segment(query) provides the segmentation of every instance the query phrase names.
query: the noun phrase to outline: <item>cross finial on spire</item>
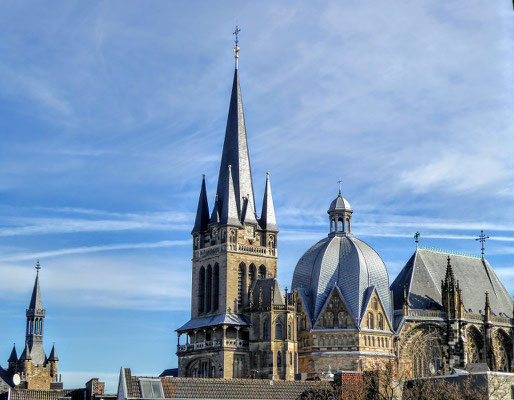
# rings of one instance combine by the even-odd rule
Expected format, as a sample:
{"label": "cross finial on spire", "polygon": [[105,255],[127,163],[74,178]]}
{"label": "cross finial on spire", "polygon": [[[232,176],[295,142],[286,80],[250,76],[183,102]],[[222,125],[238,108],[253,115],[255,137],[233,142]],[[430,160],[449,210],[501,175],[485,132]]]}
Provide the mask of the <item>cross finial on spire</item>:
{"label": "cross finial on spire", "polygon": [[238,45],[239,41],[238,39],[238,35],[241,30],[236,24],[236,28],[233,34],[235,37],[234,43],[235,43],[234,49],[235,55],[234,54],[235,62],[235,68],[238,69],[238,60],[239,56],[238,54],[240,50],[239,46]]}
{"label": "cross finial on spire", "polygon": [[35,268],[37,272],[38,275],[40,269],[41,269],[39,260],[38,258],[36,264]]}
{"label": "cross finial on spire", "polygon": [[484,259],[485,251],[485,241],[491,237],[485,235],[482,229],[479,237],[474,240],[476,240],[481,242],[481,253],[482,259]]}
{"label": "cross finial on spire", "polygon": [[342,180],[340,177],[338,181],[339,189],[339,195],[341,195],[342,187]]}

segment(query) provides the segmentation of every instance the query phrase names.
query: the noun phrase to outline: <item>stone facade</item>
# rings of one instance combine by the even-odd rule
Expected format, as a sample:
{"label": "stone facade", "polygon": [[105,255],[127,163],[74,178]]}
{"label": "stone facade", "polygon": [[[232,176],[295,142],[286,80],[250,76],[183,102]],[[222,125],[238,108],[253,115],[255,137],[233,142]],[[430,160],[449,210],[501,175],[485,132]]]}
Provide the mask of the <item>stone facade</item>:
{"label": "stone facade", "polygon": [[[36,268],[38,270],[29,306],[26,312],[26,333],[25,348],[19,358],[14,346],[8,361],[8,369],[4,370],[0,367],[0,377],[8,386],[12,387],[16,386],[19,389],[37,389],[41,390],[58,389],[62,389],[62,383],[58,374],[58,364],[59,360],[54,345],[48,358],[43,350],[43,331],[46,312],[43,308],[41,298],[41,291],[39,281],[39,261]],[[20,382],[17,386],[15,381],[18,377]]]}
{"label": "stone facade", "polygon": [[[440,275],[446,261],[429,252],[416,253],[390,287],[388,270],[381,257],[368,245],[352,235],[352,210],[349,202],[340,193],[328,209],[330,229],[328,236],[311,247],[297,263],[292,284],[292,293],[283,293],[277,281],[277,245],[278,235],[268,174],[260,218],[256,213],[238,73],[236,67],[214,208],[209,211],[204,176],[193,232],[191,320],[178,329],[177,349],[179,377],[232,378],[268,378],[292,380],[298,372],[313,378],[331,370],[366,371],[394,360],[399,371],[405,371],[413,377],[446,373],[473,363],[487,363],[491,370],[512,371],[513,337],[512,299],[485,259],[456,258],[466,290],[462,290],[448,260],[446,275]],[[489,294],[473,290],[476,281],[481,288],[489,286],[494,293],[494,305],[489,304]],[[485,296],[483,311],[476,296]],[[434,280],[436,274],[443,280],[439,288]]]}

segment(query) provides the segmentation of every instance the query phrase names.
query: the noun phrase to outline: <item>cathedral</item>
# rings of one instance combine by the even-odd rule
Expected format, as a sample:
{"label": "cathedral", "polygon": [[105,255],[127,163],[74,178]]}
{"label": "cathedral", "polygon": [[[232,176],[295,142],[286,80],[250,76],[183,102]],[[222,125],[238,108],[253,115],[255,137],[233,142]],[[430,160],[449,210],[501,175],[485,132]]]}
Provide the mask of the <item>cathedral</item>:
{"label": "cathedral", "polygon": [[292,279],[291,292],[283,291],[277,280],[277,244],[279,231],[275,216],[269,173],[265,176],[261,213],[257,215],[238,68],[239,49],[236,39],[234,76],[216,192],[212,209],[208,205],[205,176],[202,181],[195,222],[191,233],[193,238],[191,319],[177,330],[178,340],[177,350],[179,376],[214,378],[256,378],[292,380],[299,376],[315,378],[331,370],[358,371],[372,370],[392,360],[398,371],[412,377],[447,374],[456,369],[479,363],[495,371],[513,371],[513,299],[485,258],[440,251],[419,246],[416,235],[416,250],[392,284],[386,265],[375,250],[352,234],[352,207],[340,191],[328,208],[327,235],[307,250],[297,263]]}
{"label": "cathedral", "polygon": [[36,265],[36,276],[32,293],[28,309],[26,311],[26,331],[25,345],[19,359],[14,345],[8,361],[8,368],[4,369],[0,366],[0,393],[10,388],[16,387],[19,389],[41,389],[45,390],[54,389],[62,389],[63,385],[58,374],[58,364],[59,360],[55,348],[54,344],[48,357],[43,349],[43,332],[45,315],[46,311],[43,309],[39,277],[40,266],[38,261]]}

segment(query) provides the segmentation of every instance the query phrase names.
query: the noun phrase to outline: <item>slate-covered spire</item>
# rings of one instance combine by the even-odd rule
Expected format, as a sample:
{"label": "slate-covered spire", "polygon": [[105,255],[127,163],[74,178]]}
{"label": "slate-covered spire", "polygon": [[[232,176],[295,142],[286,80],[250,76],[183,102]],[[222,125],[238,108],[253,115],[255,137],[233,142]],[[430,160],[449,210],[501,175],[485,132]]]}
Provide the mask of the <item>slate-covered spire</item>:
{"label": "slate-covered spire", "polygon": [[[31,298],[29,307],[26,311],[27,322],[26,325],[26,350],[23,352],[32,359],[33,363],[39,365],[44,363],[46,358],[43,346],[43,334],[45,311],[42,305],[40,284],[39,283],[39,271],[41,268],[38,260],[36,264],[36,269],[37,273]],[[30,353],[27,353],[27,349],[30,349]]]}
{"label": "slate-covered spire", "polygon": [[262,229],[274,232],[278,232],[278,228],[276,222],[274,207],[270,185],[269,172],[266,172],[266,182],[265,189],[262,206],[262,210],[259,222]]}
{"label": "slate-covered spire", "polygon": [[219,223],[220,219],[220,212],[218,199],[218,195],[216,195],[216,196],[213,209],[211,214],[210,221],[211,224],[215,224]]}
{"label": "slate-covered spire", "polygon": [[241,227],[242,226],[239,217],[236,200],[234,187],[232,175],[232,169],[231,165],[227,165],[228,172],[226,176],[227,181],[225,185],[224,202],[223,201],[221,216],[220,221],[220,225],[229,225]]}
{"label": "slate-covered spire", "polygon": [[31,298],[30,303],[28,309],[31,310],[41,310],[43,309],[41,297],[41,293],[39,281],[39,271],[40,267],[39,265],[39,261],[38,259],[36,267],[37,273],[35,281]]}
{"label": "slate-covered spire", "polygon": [[50,355],[48,359],[48,361],[59,361],[59,359],[56,352],[55,347],[55,343],[52,347],[52,349]]}
{"label": "slate-covered spire", "polygon": [[18,359],[16,349],[14,344],[13,347],[12,351],[8,360],[8,363],[14,363],[18,361]]}
{"label": "slate-covered spire", "polygon": [[24,361],[31,360],[30,351],[28,344],[26,343],[25,349],[24,350],[20,358],[20,361]]}
{"label": "slate-covered spire", "polygon": [[223,210],[226,202],[228,166],[232,164],[232,171],[233,187],[238,214],[241,222],[243,220],[248,223],[257,223],[256,218],[254,193],[244,117],[242,98],[237,68],[235,69],[227,123],[218,180],[217,193],[219,201],[219,208]]}
{"label": "slate-covered spire", "polygon": [[194,226],[191,234],[195,234],[199,232],[207,231],[207,226],[209,222],[209,210],[206,190],[205,179],[205,175],[203,175],[200,195],[199,197],[196,217]]}

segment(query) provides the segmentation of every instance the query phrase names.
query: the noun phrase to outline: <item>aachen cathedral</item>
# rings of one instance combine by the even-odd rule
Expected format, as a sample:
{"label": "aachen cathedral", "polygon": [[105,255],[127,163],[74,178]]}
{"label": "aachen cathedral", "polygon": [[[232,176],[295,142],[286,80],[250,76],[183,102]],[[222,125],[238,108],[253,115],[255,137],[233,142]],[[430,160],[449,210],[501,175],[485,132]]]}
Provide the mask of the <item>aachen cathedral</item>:
{"label": "aachen cathedral", "polygon": [[486,363],[492,371],[513,371],[513,300],[485,257],[450,254],[418,246],[394,282],[390,283],[388,271],[380,255],[367,244],[352,234],[352,209],[348,200],[339,193],[328,206],[327,235],[308,249],[298,262],[294,271],[290,292],[283,292],[277,280],[277,245],[279,229],[276,222],[269,175],[265,176],[265,189],[259,216],[255,200],[238,70],[238,48],[236,39],[234,76],[218,180],[213,206],[209,208],[205,177],[202,182],[193,232],[191,319],[177,330],[178,342],[179,377],[294,379],[298,372],[312,378],[326,370],[365,371],[392,360],[399,370],[416,377],[450,373],[455,368],[462,368],[471,363]]}

